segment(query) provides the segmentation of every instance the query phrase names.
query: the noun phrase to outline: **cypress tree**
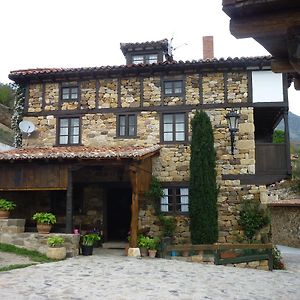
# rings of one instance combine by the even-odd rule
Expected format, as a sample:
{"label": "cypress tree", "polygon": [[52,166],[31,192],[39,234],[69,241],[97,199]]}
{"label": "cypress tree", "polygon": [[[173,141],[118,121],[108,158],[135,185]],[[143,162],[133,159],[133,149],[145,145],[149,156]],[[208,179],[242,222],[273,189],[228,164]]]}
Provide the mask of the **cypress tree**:
{"label": "cypress tree", "polygon": [[208,115],[202,111],[197,111],[191,123],[192,127],[191,157],[190,164],[190,176],[189,199],[190,227],[192,244],[208,244],[217,242],[218,236],[218,222],[217,199],[218,191],[216,181],[214,140],[212,126]]}

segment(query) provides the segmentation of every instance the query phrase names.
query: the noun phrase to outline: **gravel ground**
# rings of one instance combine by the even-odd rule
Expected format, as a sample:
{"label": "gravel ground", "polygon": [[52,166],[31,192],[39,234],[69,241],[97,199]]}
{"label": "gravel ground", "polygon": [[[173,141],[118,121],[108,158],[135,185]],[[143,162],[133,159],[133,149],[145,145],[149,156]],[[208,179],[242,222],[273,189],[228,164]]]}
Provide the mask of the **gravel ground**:
{"label": "gravel ground", "polygon": [[12,271],[0,273],[0,299],[56,299],[163,299],[258,299],[262,300],[267,299],[273,300],[280,299],[296,300],[300,299],[300,277],[299,270],[275,271],[271,272],[267,271],[200,264],[172,260],[144,258],[140,259],[114,255],[106,250],[100,254],[87,257],[80,256],[55,263],[42,264]]}

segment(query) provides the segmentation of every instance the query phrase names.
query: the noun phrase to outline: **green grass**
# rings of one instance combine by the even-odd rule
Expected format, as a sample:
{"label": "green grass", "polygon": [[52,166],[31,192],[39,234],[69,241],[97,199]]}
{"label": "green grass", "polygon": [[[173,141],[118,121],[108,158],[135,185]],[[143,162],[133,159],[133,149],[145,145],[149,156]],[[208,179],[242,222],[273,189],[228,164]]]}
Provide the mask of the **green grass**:
{"label": "green grass", "polygon": [[16,264],[10,265],[3,267],[0,268],[0,272],[3,272],[12,270],[16,269],[23,268],[34,265],[35,264],[29,263],[31,264]]}
{"label": "green grass", "polygon": [[28,257],[30,259],[35,262],[44,263],[48,262],[52,262],[55,260],[50,259],[46,256],[42,254],[37,251],[34,251],[23,248],[20,248],[13,245],[8,244],[0,243],[0,252],[4,252],[13,253],[17,255]]}

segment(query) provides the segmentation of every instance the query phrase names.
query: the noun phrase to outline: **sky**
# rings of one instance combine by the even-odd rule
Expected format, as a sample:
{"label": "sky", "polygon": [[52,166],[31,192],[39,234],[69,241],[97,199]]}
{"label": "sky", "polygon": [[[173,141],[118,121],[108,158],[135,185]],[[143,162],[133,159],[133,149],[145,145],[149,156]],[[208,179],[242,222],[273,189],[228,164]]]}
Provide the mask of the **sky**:
{"label": "sky", "polygon": [[[112,65],[121,65],[126,62],[120,49],[120,42],[141,42],[173,38],[174,60],[197,60],[202,58],[202,36],[209,35],[214,35],[215,58],[270,55],[262,46],[252,39],[235,39],[229,32],[229,18],[222,10],[222,0],[211,0],[207,1],[193,0],[178,1],[166,0],[154,0],[150,1],[140,0],[14,0],[0,0],[0,26],[1,30],[0,59],[0,82],[9,83],[8,75],[11,70],[50,67],[90,67]],[[300,116],[300,92],[290,88],[289,93],[290,110]]]}

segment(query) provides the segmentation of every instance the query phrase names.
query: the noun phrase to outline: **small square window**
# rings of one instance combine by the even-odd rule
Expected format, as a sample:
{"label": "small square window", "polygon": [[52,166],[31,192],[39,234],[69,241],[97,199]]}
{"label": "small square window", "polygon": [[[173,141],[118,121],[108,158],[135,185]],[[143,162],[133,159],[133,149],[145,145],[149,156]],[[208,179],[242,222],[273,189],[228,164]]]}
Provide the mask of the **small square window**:
{"label": "small square window", "polygon": [[78,100],[79,96],[79,88],[77,87],[71,86],[73,87],[66,86],[61,88],[61,100],[66,101],[73,101]]}
{"label": "small square window", "polygon": [[187,187],[172,187],[168,188],[164,188],[163,191],[163,197],[161,197],[160,206],[161,212],[166,213],[188,213],[189,211],[189,200],[188,196],[189,192]]}
{"label": "small square window", "polygon": [[164,81],[163,83],[163,87],[164,95],[167,96],[182,96],[183,94],[183,81],[181,80],[176,80],[171,81]]}
{"label": "small square window", "polygon": [[136,136],[137,128],[137,124],[136,115],[134,114],[127,114],[125,115],[119,115],[117,124],[118,124],[117,132],[117,136],[120,137],[134,137]]}

